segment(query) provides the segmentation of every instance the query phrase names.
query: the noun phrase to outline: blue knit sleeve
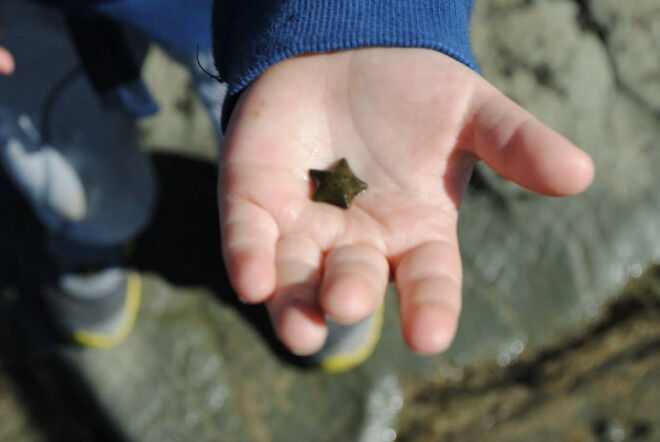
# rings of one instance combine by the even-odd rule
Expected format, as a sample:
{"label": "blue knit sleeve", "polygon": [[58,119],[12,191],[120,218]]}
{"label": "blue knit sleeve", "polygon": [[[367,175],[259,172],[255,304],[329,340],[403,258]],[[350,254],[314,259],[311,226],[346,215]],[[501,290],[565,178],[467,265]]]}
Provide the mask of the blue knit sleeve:
{"label": "blue knit sleeve", "polygon": [[471,12],[471,0],[215,0],[213,21],[215,59],[220,78],[228,84],[228,96],[235,96],[266,69],[282,60],[305,53],[316,53],[370,46],[405,47],[421,47],[441,51],[474,69],[478,70],[471,48],[468,29]]}

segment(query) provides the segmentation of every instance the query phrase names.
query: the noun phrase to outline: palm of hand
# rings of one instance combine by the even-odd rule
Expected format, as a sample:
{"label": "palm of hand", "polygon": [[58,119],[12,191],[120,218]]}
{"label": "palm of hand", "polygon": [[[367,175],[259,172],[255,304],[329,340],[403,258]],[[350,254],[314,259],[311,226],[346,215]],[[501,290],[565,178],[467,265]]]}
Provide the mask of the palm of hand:
{"label": "palm of hand", "polygon": [[[461,266],[456,235],[456,223],[461,197],[475,161],[482,157],[501,174],[533,190],[551,194],[571,194],[582,190],[590,183],[592,165],[586,155],[513,104],[466,67],[439,53],[418,49],[368,49],[292,59],[270,68],[247,90],[236,107],[228,132],[221,174],[220,198],[223,247],[232,282],[239,295],[248,302],[267,302],[278,336],[294,353],[310,353],[320,348],[326,337],[326,316],[343,323],[354,323],[372,314],[381,304],[392,269],[400,296],[403,334],[413,350],[430,354],[446,348],[453,340],[460,309]],[[326,169],[345,156],[358,177],[369,183],[369,189],[356,197],[350,210],[312,201],[309,169]]]}

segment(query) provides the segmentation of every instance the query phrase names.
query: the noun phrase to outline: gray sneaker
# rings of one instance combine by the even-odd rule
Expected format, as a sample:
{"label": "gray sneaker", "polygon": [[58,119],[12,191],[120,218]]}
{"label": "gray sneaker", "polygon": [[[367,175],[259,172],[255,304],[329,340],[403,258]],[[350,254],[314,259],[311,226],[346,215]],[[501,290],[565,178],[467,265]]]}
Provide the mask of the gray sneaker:
{"label": "gray sneaker", "polygon": [[124,253],[120,247],[98,247],[75,243],[64,239],[50,237],[49,242],[49,250],[56,267],[56,273],[51,284],[43,290],[45,303],[57,328],[67,339],[86,346],[107,348],[116,346],[128,336],[135,322],[141,299],[141,279],[139,273],[121,267]]}
{"label": "gray sneaker", "polygon": [[141,298],[141,281],[139,273],[116,267],[112,267],[97,271],[61,274],[56,286],[46,291],[46,302],[57,324],[66,336],[74,342],[82,345],[100,348],[114,347],[124,341],[131,331],[136,320]]}

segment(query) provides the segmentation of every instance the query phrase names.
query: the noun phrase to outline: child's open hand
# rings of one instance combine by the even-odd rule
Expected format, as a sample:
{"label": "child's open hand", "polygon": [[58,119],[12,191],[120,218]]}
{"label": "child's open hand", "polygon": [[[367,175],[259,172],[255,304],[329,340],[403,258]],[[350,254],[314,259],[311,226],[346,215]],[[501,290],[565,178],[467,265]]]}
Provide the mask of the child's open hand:
{"label": "child's open hand", "polygon": [[[321,348],[327,334],[325,315],[341,323],[356,323],[378,310],[391,274],[395,277],[400,298],[403,334],[411,349],[428,355],[446,349],[454,338],[461,304],[461,264],[456,232],[458,208],[474,162],[481,159],[506,178],[536,192],[549,195],[571,195],[583,191],[592,181],[594,170],[588,155],[534,118],[462,64],[438,52],[422,49],[372,48],[296,58],[279,63],[261,75],[245,92],[235,108],[227,134],[219,193],[224,252],[233,286],[245,302],[267,302],[276,332],[285,345],[297,354],[309,354]],[[370,186],[356,197],[350,210],[312,201],[309,169],[326,169],[345,156],[356,175]]]}

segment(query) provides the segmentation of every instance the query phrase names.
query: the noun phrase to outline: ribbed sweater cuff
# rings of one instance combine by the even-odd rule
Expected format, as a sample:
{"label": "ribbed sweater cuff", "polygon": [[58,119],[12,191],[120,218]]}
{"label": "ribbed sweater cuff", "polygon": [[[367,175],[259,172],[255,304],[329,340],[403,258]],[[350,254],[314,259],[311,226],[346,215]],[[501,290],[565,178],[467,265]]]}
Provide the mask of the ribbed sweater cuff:
{"label": "ribbed sweater cuff", "polygon": [[346,49],[377,46],[398,47],[419,47],[438,50],[479,71],[471,49],[468,30],[471,11],[471,0],[216,0],[214,10],[214,52],[217,69],[222,80],[228,83],[228,96],[235,96],[265,70],[279,61],[305,53],[318,53]]}

